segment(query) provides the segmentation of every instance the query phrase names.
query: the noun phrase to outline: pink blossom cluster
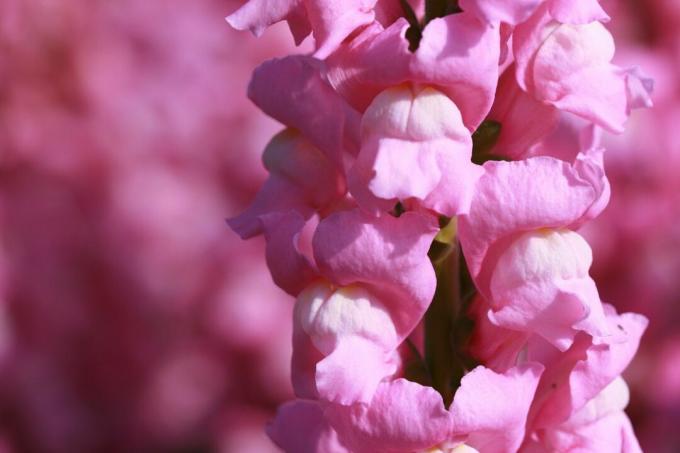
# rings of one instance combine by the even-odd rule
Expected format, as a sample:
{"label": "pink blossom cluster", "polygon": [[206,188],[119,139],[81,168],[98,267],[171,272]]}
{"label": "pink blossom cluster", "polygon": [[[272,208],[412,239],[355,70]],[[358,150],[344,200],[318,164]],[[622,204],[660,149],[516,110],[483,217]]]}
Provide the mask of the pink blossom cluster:
{"label": "pink blossom cluster", "polygon": [[[256,63],[290,51],[285,26],[259,42],[226,27],[222,17],[239,2],[216,0],[119,0],[114,2],[81,0],[1,0],[0,5],[0,321],[0,451],[55,453],[103,452],[242,451],[263,453],[275,450],[261,428],[280,402],[291,397],[288,369],[291,306],[285,303],[286,295],[272,284],[262,256],[264,245],[260,240],[244,246],[235,233],[224,239],[224,211],[244,207],[266,175],[258,164],[259,150],[277,127],[240,95]],[[251,304],[255,289],[259,304]]]}
{"label": "pink blossom cluster", "polygon": [[639,314],[619,313],[602,301],[590,273],[592,251],[577,229],[603,212],[611,192],[604,170],[600,131],[621,132],[632,109],[651,105],[652,81],[637,68],[613,65],[614,40],[603,24],[610,19],[596,0],[512,0],[411,1],[250,0],[226,19],[232,26],[259,34],[273,23],[286,20],[298,43],[312,33],[315,52],[266,61],[253,74],[247,94],[258,107],[285,126],[266,146],[262,160],[270,175],[250,206],[228,223],[242,238],[265,235],[267,263],[275,283],[296,299],[293,320],[292,382],[297,399],[282,405],[267,430],[273,441],[287,452],[630,452],[641,451],[625,412],[630,394],[621,374],[634,355],[648,320]]}

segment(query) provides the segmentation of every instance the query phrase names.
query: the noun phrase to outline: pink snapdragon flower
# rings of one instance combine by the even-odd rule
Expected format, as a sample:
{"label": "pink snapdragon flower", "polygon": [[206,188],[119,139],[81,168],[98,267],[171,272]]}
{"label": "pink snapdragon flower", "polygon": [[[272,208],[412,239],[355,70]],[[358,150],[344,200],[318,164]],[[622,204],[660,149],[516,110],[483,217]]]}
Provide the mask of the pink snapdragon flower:
{"label": "pink snapdragon flower", "polygon": [[[266,222],[277,235],[288,230],[289,237],[269,237],[269,247],[277,247],[277,253],[268,253],[268,261],[276,281],[291,293],[297,288],[305,288],[298,296],[296,305],[293,362],[293,383],[298,396],[319,398],[344,404],[370,400],[379,382],[397,371],[398,359],[396,349],[412,331],[425,312],[434,293],[436,279],[426,252],[437,230],[431,217],[416,213],[408,213],[397,219],[389,215],[373,217],[356,209],[333,214],[320,222],[313,237],[313,257],[305,257],[295,243],[303,222],[292,217],[278,216],[276,225]],[[287,221],[298,228],[281,227]],[[307,275],[307,282],[300,281],[301,275]]]}
{"label": "pink snapdragon flower", "polygon": [[571,229],[599,213],[608,200],[609,192],[597,156],[583,155],[574,166],[553,158],[539,157],[517,162],[489,162],[484,165],[485,173],[478,181],[469,214],[459,218],[460,239],[472,276],[481,294],[489,299],[491,306],[489,317],[495,324],[516,330],[538,333],[561,349],[567,349],[580,329],[599,336],[606,331],[604,316],[595,284],[587,273],[593,259],[587,243]]}
{"label": "pink snapdragon flower", "polygon": [[426,208],[447,216],[452,216],[467,211],[476,178],[482,173],[481,167],[471,164],[472,139],[469,131],[463,124],[460,112],[455,104],[444,94],[430,87],[402,85],[384,91],[375,98],[364,114],[362,121],[362,143],[361,150],[349,175],[351,192],[363,207],[386,211],[391,210],[397,201],[402,200],[411,208]]}
{"label": "pink snapdragon flower", "polygon": [[329,68],[328,77],[331,84],[357,111],[364,112],[378,94],[389,88],[408,82],[429,85],[450,97],[460,111],[464,125],[472,132],[481,123],[492,104],[498,77],[498,63],[500,55],[499,28],[487,26],[471,14],[461,13],[433,20],[424,28],[418,49],[412,52],[406,34],[410,25],[403,17],[385,29],[378,23],[367,27],[356,37],[327,58]]}
{"label": "pink snapdragon flower", "polygon": [[583,17],[576,15],[579,8],[569,9],[564,1],[559,3],[564,6],[553,11],[547,3],[538,8],[529,20],[517,26],[513,33],[513,50],[516,61],[516,76],[520,87],[542,102],[552,105],[561,110],[578,115],[612,132],[622,132],[624,124],[632,108],[649,103],[647,91],[652,89],[650,85],[640,73],[633,70],[619,68],[611,63],[615,50],[614,40],[604,26],[590,15]]}
{"label": "pink snapdragon flower", "polygon": [[629,403],[629,392],[628,387],[624,380],[619,377],[613,381],[584,406],[573,414],[569,419],[561,424],[532,433],[522,447],[522,451],[527,453],[554,452],[562,453],[571,452],[583,452],[604,453],[614,451],[625,453],[636,453],[642,451],[633,431],[630,421],[623,411]]}

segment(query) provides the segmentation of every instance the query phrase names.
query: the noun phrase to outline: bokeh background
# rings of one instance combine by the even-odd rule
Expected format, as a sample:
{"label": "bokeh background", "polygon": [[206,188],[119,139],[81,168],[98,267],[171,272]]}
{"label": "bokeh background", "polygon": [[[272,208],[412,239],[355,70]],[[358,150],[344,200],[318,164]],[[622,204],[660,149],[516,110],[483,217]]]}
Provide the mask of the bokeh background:
{"label": "bokeh background", "polygon": [[[224,218],[245,208],[266,176],[259,160],[260,151],[279,126],[257,111],[244,96],[251,70],[263,60],[295,51],[284,25],[273,27],[259,40],[229,29],[223,18],[239,6],[241,0],[0,0],[0,452],[74,453],[85,452],[276,452],[262,430],[280,402],[292,397],[288,377],[292,301],[272,284],[264,262],[261,240],[241,241],[225,227]],[[635,112],[624,136],[605,138],[610,150],[605,158],[613,188],[612,203],[602,217],[583,230],[595,250],[593,273],[605,301],[646,315],[652,320],[637,358],[626,374],[633,392],[629,412],[644,449],[649,452],[680,453],[680,156],[680,0],[606,0],[620,63],[638,63],[657,80],[654,110]]]}

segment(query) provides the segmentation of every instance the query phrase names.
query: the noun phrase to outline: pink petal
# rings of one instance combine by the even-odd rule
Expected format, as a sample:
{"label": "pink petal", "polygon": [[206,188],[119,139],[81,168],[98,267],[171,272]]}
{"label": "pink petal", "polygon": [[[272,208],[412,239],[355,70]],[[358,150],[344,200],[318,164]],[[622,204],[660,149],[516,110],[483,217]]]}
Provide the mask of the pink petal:
{"label": "pink petal", "polygon": [[454,436],[466,436],[466,444],[480,451],[516,451],[521,444],[525,434],[526,419],[543,367],[537,364],[526,364],[509,370],[502,375],[480,366],[469,373],[462,379],[461,386],[456,393],[450,410],[453,416],[454,424],[453,430]]}
{"label": "pink petal", "polygon": [[281,122],[300,131],[302,135],[328,156],[338,167],[342,168],[344,152],[356,153],[358,148],[359,114],[347,105],[328,83],[323,75],[325,71],[323,62],[307,56],[295,55],[279,59],[273,59],[262,64],[254,72],[248,90],[249,98],[268,115]]}
{"label": "pink petal", "polygon": [[517,79],[520,86],[538,100],[549,103],[560,109],[576,114],[613,132],[621,132],[627,116],[627,107],[625,78],[616,67],[610,63],[614,53],[614,42],[610,34],[599,21],[580,25],[561,24],[553,22],[546,6],[539,9],[530,20],[516,28],[513,38],[513,45],[517,63]]}
{"label": "pink petal", "polygon": [[[529,360],[539,360],[546,364],[546,370],[540,383],[532,410],[531,423],[534,429],[556,425],[565,421],[576,411],[584,406],[616,378],[629,364],[637,350],[641,336],[647,325],[647,320],[643,316],[630,313],[617,315],[610,306],[606,306],[607,319],[612,335],[594,341],[590,335],[580,334],[570,349],[565,354],[560,354],[555,350],[551,352],[547,345],[542,352],[539,344],[530,344]],[[540,358],[540,354],[552,354],[552,358]]]}
{"label": "pink petal", "polygon": [[358,210],[333,213],[320,223],[313,241],[315,259],[322,274],[340,287],[359,283],[368,288],[378,298],[388,311],[396,327],[400,342],[413,330],[432,300],[436,284],[436,278],[427,253],[438,228],[431,216],[410,212],[396,218],[386,214],[376,218]]}
{"label": "pink petal", "polygon": [[505,372],[516,364],[519,353],[526,344],[530,334],[500,327],[489,320],[488,314],[490,307],[483,297],[477,296],[472,305],[469,315],[474,320],[475,324],[469,346],[469,350],[473,357],[489,368],[497,372]]}
{"label": "pink petal", "polygon": [[397,363],[395,359],[390,360],[383,348],[367,340],[356,337],[351,337],[341,341],[336,349],[316,365],[316,384],[320,399],[343,405],[348,405],[358,402],[370,403],[380,382],[397,371]]}
{"label": "pink petal", "polygon": [[316,210],[320,210],[344,196],[345,190],[345,181],[340,169],[319,150],[294,131],[287,129],[275,136],[266,147],[263,156],[263,161],[270,174],[269,178],[261,188],[252,204],[241,215],[228,220],[230,227],[245,239],[262,233],[261,216],[272,213],[294,211],[298,213],[305,219],[310,217]]}
{"label": "pink petal", "polygon": [[340,443],[335,432],[331,427],[324,416],[323,408],[316,401],[304,400],[294,400],[279,407],[276,417],[267,427],[267,433],[274,442],[287,453],[348,453],[351,452]]}
{"label": "pink petal", "polygon": [[599,165],[597,159],[584,159],[581,164],[574,166],[553,158],[537,157],[523,161],[511,162],[487,162],[484,166],[485,173],[478,181],[469,214],[459,217],[459,233],[464,253],[471,273],[481,293],[488,297],[490,280],[496,261],[505,248],[521,233],[544,228],[574,228],[593,214],[593,206],[602,204],[602,197],[608,188],[603,181],[592,177],[597,171],[591,167]]}
{"label": "pink petal", "polygon": [[331,406],[328,411],[328,416],[332,424],[338,432],[340,438],[356,453],[407,452],[426,450],[448,440],[451,434],[452,416],[445,408],[441,397],[435,390],[404,379],[398,379],[392,382],[381,384],[369,405],[357,404],[349,407]]}
{"label": "pink petal", "polygon": [[579,0],[577,3],[572,0],[548,0],[550,15],[559,22],[571,24],[585,24],[597,21],[603,22],[607,22],[610,18],[600,5],[598,0]]}
{"label": "pink petal", "polygon": [[607,331],[605,316],[595,284],[588,274],[592,261],[592,253],[586,241],[576,233],[569,230],[539,230],[526,233],[513,241],[498,259],[490,281],[491,305],[489,317],[493,323],[509,329],[539,334],[560,349],[565,350],[571,345],[577,332],[582,330],[593,335],[604,335]]}
{"label": "pink petal", "polygon": [[334,50],[352,33],[358,28],[373,22],[375,15],[373,10],[376,0],[344,0],[340,2],[333,0],[309,0],[305,2],[309,21],[312,27],[317,49],[315,53],[316,57],[322,59]]}
{"label": "pink petal", "polygon": [[500,0],[460,0],[459,4],[464,11],[472,12],[485,21],[491,24],[495,24],[502,22],[514,25],[523,22],[529,18],[529,17],[543,0],[520,0],[516,1]]}
{"label": "pink petal", "polygon": [[628,114],[632,109],[643,108],[650,108],[654,105],[651,96],[654,89],[654,79],[651,78],[645,75],[639,67],[635,66],[624,70],[627,90],[628,108]]}
{"label": "pink petal", "polygon": [[470,162],[472,143],[469,131],[463,126],[459,110],[449,98],[432,88],[403,85],[386,90],[376,97],[365,113],[362,122],[362,147],[354,167],[350,171],[350,186],[355,197],[362,206],[375,211],[384,206],[383,200],[390,200],[389,209],[399,200],[417,199],[423,207],[434,210],[443,215],[452,216],[467,210],[475,180],[481,173],[481,169]]}
{"label": "pink petal", "polygon": [[559,117],[557,108],[539,101],[519,87],[515,78],[515,66],[510,66],[501,77],[493,106],[488,118],[498,121],[501,125],[501,130],[498,139],[491,152],[493,155],[514,160],[526,158],[531,146],[538,142],[555,129]]}
{"label": "pink petal", "polygon": [[243,6],[226,18],[227,22],[234,28],[240,30],[245,30],[249,29],[255,36],[260,36],[264,30],[275,23],[286,20],[294,36],[296,44],[300,44],[311,31],[310,25],[303,4],[303,0],[249,0]]}
{"label": "pink petal", "polygon": [[381,380],[394,374],[397,369],[397,356],[395,352],[400,342],[397,338],[397,333],[388,313],[382,305],[365,289],[358,287],[348,287],[335,290],[327,282],[320,282],[304,290],[298,298],[295,310],[295,320],[309,336],[313,345],[324,356],[316,365],[316,387],[320,399],[348,406],[356,401],[369,402]]}
{"label": "pink petal", "polygon": [[267,264],[272,276],[274,283],[288,293],[295,297],[314,280],[319,276],[310,260],[301,253],[297,243],[299,235],[305,225],[305,221],[301,215],[293,211],[285,213],[276,213],[265,215],[260,217],[264,230],[267,243],[266,248],[266,254]]}

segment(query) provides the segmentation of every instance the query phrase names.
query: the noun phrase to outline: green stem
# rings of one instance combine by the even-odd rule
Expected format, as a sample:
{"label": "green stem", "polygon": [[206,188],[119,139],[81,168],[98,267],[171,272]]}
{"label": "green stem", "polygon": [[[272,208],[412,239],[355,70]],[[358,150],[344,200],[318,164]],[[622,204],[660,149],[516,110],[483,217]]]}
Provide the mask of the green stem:
{"label": "green stem", "polygon": [[455,238],[452,244],[446,244],[436,241],[433,245],[436,255],[432,257],[434,262],[437,279],[437,286],[434,298],[425,316],[425,361],[431,378],[432,386],[441,394],[446,405],[450,404],[464,370],[459,366],[453,341],[453,334],[461,303],[460,297],[461,289],[460,284],[459,247]]}
{"label": "green stem", "polygon": [[424,360],[430,385],[440,393],[446,405],[450,404],[463,376],[478,363],[469,355],[467,349],[474,325],[467,313],[475,291],[457,236],[457,219],[440,218],[441,229],[431,246],[428,254],[433,264],[437,279],[437,286],[433,300],[425,315],[425,329]]}

